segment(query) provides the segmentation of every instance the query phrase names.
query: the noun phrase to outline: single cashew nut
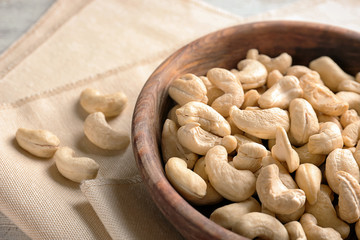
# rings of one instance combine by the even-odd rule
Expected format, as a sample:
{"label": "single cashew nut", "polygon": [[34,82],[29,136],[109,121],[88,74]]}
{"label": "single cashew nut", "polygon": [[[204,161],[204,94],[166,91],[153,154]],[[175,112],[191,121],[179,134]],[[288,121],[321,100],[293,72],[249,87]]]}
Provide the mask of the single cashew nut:
{"label": "single cashew nut", "polygon": [[354,109],[360,116],[360,94],[353,92],[341,91],[336,94],[337,98],[338,97],[344,101],[348,103],[349,107],[349,109]]}
{"label": "single cashew nut", "polygon": [[202,102],[207,103],[208,101],[206,94],[207,94],[207,90],[203,82],[200,78],[193,74],[185,74],[173,81],[170,86],[168,91],[171,98],[177,102],[181,106],[191,101],[198,101]]}
{"label": "single cashew nut", "polygon": [[268,155],[268,151],[263,145],[256,143],[246,143],[241,145],[240,145],[237,150],[237,154],[233,159],[234,167],[240,170],[249,170],[253,172],[255,172],[259,169],[261,168],[262,158]]}
{"label": "single cashew nut", "polygon": [[350,109],[348,110],[342,114],[340,118],[340,122],[343,128],[345,128],[350,124],[352,123],[360,120],[360,117],[354,109]]}
{"label": "single cashew nut", "polygon": [[341,130],[339,128],[335,123],[331,122],[324,122],[326,123],[321,123],[320,126],[319,133],[313,135],[309,137],[308,146],[309,152],[313,154],[328,154],[332,151],[337,148],[342,148],[343,146],[343,139],[341,134]]}
{"label": "single cashew nut", "polygon": [[321,78],[327,87],[331,89],[334,93],[338,91],[338,86],[343,80],[350,79],[355,79],[350,75],[345,73],[330,57],[326,56],[322,56],[310,62],[309,67],[320,74]]}
{"label": "single cashew nut", "polygon": [[298,186],[292,177],[289,172],[279,161],[275,159],[271,156],[264,156],[262,160],[262,166],[264,167],[272,164],[276,164],[278,166],[279,170],[279,177],[281,181],[287,188],[292,189],[296,189],[300,188]]}
{"label": "single cashew nut", "polygon": [[340,181],[339,186],[339,198],[338,202],[339,206],[339,214],[340,218],[349,223],[353,223],[359,220],[360,216],[360,186],[358,180],[348,173],[343,171],[338,171],[336,174],[338,180]]}
{"label": "single cashew nut", "polygon": [[283,53],[278,56],[274,58],[270,58],[269,56],[262,54],[258,55],[257,60],[263,64],[266,68],[268,72],[270,72],[274,70],[278,70],[283,74],[285,74],[287,69],[291,66],[292,62],[292,58],[289,54],[285,53]]}
{"label": "single cashew nut", "polygon": [[316,218],[312,215],[308,213],[306,213],[301,217],[300,222],[308,240],[320,240],[318,239],[327,240],[341,240],[342,238],[339,232],[329,227],[325,228],[321,227],[317,225],[318,223]]}
{"label": "single cashew nut", "polygon": [[345,146],[350,147],[356,146],[355,145],[359,139],[360,135],[360,121],[355,121],[357,122],[354,122],[345,127],[345,128],[342,133],[342,136]]}
{"label": "single cashew nut", "polygon": [[241,107],[241,109],[244,109],[248,107],[257,107],[258,105],[258,101],[260,97],[260,95],[257,90],[253,89],[252,89],[248,91],[247,91],[244,96],[244,101]]}
{"label": "single cashew nut", "polygon": [[237,80],[234,74],[227,70],[222,68],[212,68],[207,72],[207,76],[210,81],[217,87],[222,90],[225,94],[215,99],[211,105],[211,107],[218,111],[221,115],[225,117],[229,116],[229,111],[232,106],[240,107],[243,103],[244,99],[244,94],[243,89],[241,85]]}
{"label": "single cashew nut", "polygon": [[320,190],[322,175],[321,171],[318,167],[314,165],[309,163],[304,163],[306,164],[301,164],[297,170],[296,171],[295,179],[298,186],[305,192],[306,198],[310,205],[311,204],[315,204],[317,200],[318,192],[319,194]]}
{"label": "single cashew nut", "polygon": [[317,116],[315,112],[310,103],[305,100],[306,99],[296,98],[290,102],[289,110],[290,118],[290,132],[296,144],[300,146],[306,144],[308,141],[310,136],[319,132],[319,125]]}
{"label": "single cashew nut", "polygon": [[316,110],[331,116],[338,116],[344,113],[349,108],[349,104],[347,102],[336,95],[327,87],[321,84],[319,84],[307,78],[308,73],[300,77],[300,85],[303,90],[303,96],[313,107]]}
{"label": "single cashew nut", "polygon": [[276,214],[276,218],[281,222],[284,224],[292,221],[296,221],[299,220],[304,213],[305,211],[305,205],[303,206],[294,212],[289,214]]}
{"label": "single cashew nut", "polygon": [[261,108],[267,108],[278,107],[283,109],[287,109],[291,101],[296,98],[301,97],[303,93],[303,91],[299,84],[299,80],[294,76],[285,76],[276,83],[263,94],[259,97],[258,103]]}
{"label": "single cashew nut", "polygon": [[360,178],[359,172],[359,168],[350,150],[337,148],[337,149],[333,150],[328,156],[326,160],[325,173],[328,184],[333,191],[338,194],[339,192],[339,181],[337,178],[336,173],[339,171],[343,171],[347,172],[353,176],[358,182]]}
{"label": "single cashew nut", "polygon": [[326,159],[326,155],[320,154],[314,154],[310,153],[308,148],[308,144],[306,144],[298,148],[294,147],[293,148],[298,154],[300,160],[300,164],[309,163],[314,164],[314,165],[319,167],[325,160]]}
{"label": "single cashew nut", "polygon": [[256,49],[249,49],[246,56],[246,59],[257,59],[259,55],[259,51]]}
{"label": "single cashew nut", "polygon": [[237,64],[237,69],[238,67],[239,71],[233,72],[237,79],[241,84],[244,90],[256,88],[263,86],[266,82],[267,75],[267,71],[264,65],[258,61],[257,60],[249,59],[244,59]]}
{"label": "single cashew nut", "polygon": [[93,159],[85,157],[74,157],[74,152],[71,148],[67,147],[60,147],[56,152],[54,156],[56,166],[59,172],[66,178],[75,182],[79,183],[83,180],[93,179],[96,178],[99,168],[99,164],[94,161]]}
{"label": "single cashew nut", "polygon": [[305,234],[304,230],[300,222],[296,221],[293,221],[289,222],[284,225],[289,235],[289,239],[292,240],[307,240],[307,238]]}
{"label": "single cashew nut", "polygon": [[45,130],[36,130],[23,128],[19,128],[16,133],[16,139],[19,145],[24,149],[30,153],[38,157],[47,158],[52,157],[59,147],[60,141],[57,136],[49,131]]}
{"label": "single cashew nut", "polygon": [[208,78],[204,76],[202,76],[198,77],[202,80],[207,90],[207,94],[206,95],[208,99],[208,100],[207,104],[210,105],[212,104],[214,100],[224,94],[224,92],[220,89],[218,88],[208,80]]}
{"label": "single cashew nut", "polygon": [[180,108],[181,106],[177,104],[178,105],[176,105],[170,109],[169,114],[168,112],[167,119],[173,120],[172,121],[177,125],[175,126],[180,127],[180,123],[179,125],[176,114],[176,110]]}
{"label": "single cashew nut", "polygon": [[256,188],[259,198],[264,206],[275,213],[280,214],[287,214],[292,213],[296,211],[302,207],[305,203],[306,199],[304,191],[300,189],[288,189],[281,181],[279,177],[279,169],[274,163],[265,167],[263,167],[257,179],[256,184]]}
{"label": "single cashew nut", "polygon": [[284,77],[281,73],[280,71],[275,69],[276,70],[274,70],[270,72],[269,73],[267,77],[267,85],[266,83],[267,88],[270,88],[282,78]]}
{"label": "single cashew nut", "polygon": [[252,172],[248,170],[238,170],[231,166],[228,162],[228,155],[225,147],[219,145],[210,149],[205,155],[206,171],[208,175],[210,183],[215,189],[218,192],[224,197],[229,200],[237,202],[245,200],[251,196],[255,192],[256,178]]}
{"label": "single cashew nut", "polygon": [[251,239],[259,238],[264,239],[288,240],[289,236],[286,229],[281,222],[274,217],[264,213],[255,212],[251,212],[243,215],[238,218],[232,229],[234,232]]}
{"label": "single cashew nut", "polygon": [[356,81],[348,79],[346,79],[339,83],[338,87],[338,91],[347,91],[354,92],[360,94],[360,83]]}
{"label": "single cashew nut", "polygon": [[168,160],[165,166],[165,172],[168,179],[172,185],[185,199],[192,198],[203,198],[206,194],[207,185],[205,181],[197,174],[191,170],[187,168],[187,164],[182,158],[173,157]]}
{"label": "single cashew nut", "polygon": [[172,157],[178,157],[184,159],[187,163],[188,169],[192,169],[195,163],[198,159],[198,155],[192,152],[181,145],[178,139],[177,135],[178,127],[177,127],[175,122],[169,119],[167,119],[164,124],[162,132],[161,144],[162,154],[164,162],[165,163]]}
{"label": "single cashew nut", "polygon": [[319,226],[325,228],[332,228],[341,234],[341,236],[344,240],[348,236],[350,232],[350,228],[348,224],[343,221],[337,216],[336,212],[332,203],[333,194],[330,188],[326,185],[321,184],[320,191],[315,204],[311,205],[307,202],[305,206],[306,208],[306,212],[311,214],[315,217],[317,221]]}
{"label": "single cashew nut", "polygon": [[230,111],[230,116],[237,127],[241,130],[254,136],[264,139],[271,139],[275,138],[277,126],[281,126],[288,132],[290,125],[288,112],[279,108],[274,108],[259,110],[241,110],[237,107],[233,106]]}
{"label": "single cashew nut", "polygon": [[80,105],[89,113],[101,112],[107,117],[111,117],[119,115],[124,109],[128,100],[126,96],[123,92],[118,92],[113,94],[103,95],[100,91],[90,88],[88,88],[81,92],[80,99]]}
{"label": "single cashew nut", "polygon": [[225,136],[231,134],[231,128],[229,124],[222,115],[221,115],[215,110],[211,107],[203,103],[194,101],[193,102],[189,102],[184,105],[180,108],[176,110],[176,113],[179,124],[182,126],[188,123],[194,122],[198,122],[203,129],[219,136]]}
{"label": "single cashew nut", "polygon": [[272,157],[282,162],[286,162],[289,172],[291,173],[293,172],[299,167],[300,161],[299,157],[297,153],[292,147],[289,140],[286,132],[284,128],[280,127],[277,127],[276,136],[276,144],[271,148]]}
{"label": "single cashew nut", "polygon": [[106,121],[104,114],[101,112],[96,112],[91,114],[85,119],[84,128],[84,132],[88,139],[95,145],[103,149],[112,150],[119,150],[124,149],[130,144],[130,139],[127,133],[114,130]]}
{"label": "single cashew nut", "polygon": [[236,203],[229,204],[219,208],[212,212],[209,219],[227,229],[231,230],[234,225],[237,221],[239,217],[245,214],[252,212],[260,212],[261,208],[260,209],[260,205],[254,198],[250,197],[249,199]]}

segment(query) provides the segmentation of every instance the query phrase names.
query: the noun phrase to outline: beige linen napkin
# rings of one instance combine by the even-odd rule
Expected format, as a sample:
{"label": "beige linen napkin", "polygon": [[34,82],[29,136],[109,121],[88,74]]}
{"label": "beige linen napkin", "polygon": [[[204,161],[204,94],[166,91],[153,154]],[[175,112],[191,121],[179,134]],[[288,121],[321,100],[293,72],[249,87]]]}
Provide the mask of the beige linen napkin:
{"label": "beige linen napkin", "polygon": [[[194,0],[151,1],[143,0],[122,1],[118,0],[108,0],[78,1],[73,5],[64,0],[57,2],[30,32],[0,57],[0,184],[0,209],[32,239],[175,239],[180,237],[173,227],[166,221],[153,203],[139,177],[130,145],[125,151],[108,151],[102,150],[91,144],[83,134],[83,122],[87,115],[79,105],[79,96],[82,90],[87,87],[97,88],[104,92],[124,91],[129,97],[128,106],[121,115],[108,121],[114,128],[126,130],[130,135],[130,125],[133,108],[139,91],[151,72],[171,53],[186,43],[200,36],[223,27],[246,22],[271,19],[292,19],[323,22],[359,30],[360,1],[354,0],[345,0],[340,3],[335,0],[301,0],[288,7],[250,18],[243,18],[231,15]],[[18,127],[49,129],[60,138],[62,146],[68,146],[74,149],[77,155],[91,157],[101,165],[98,179],[83,182],[81,186],[64,178],[57,172],[53,159],[47,160],[37,159],[19,148],[13,137]]]}

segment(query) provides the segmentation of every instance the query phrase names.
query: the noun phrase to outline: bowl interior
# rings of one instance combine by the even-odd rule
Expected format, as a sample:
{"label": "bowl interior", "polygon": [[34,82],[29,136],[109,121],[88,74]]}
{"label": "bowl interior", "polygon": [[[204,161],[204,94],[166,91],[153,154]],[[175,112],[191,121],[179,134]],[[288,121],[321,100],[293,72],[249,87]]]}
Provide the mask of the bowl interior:
{"label": "bowl interior", "polygon": [[152,197],[159,208],[168,219],[187,239],[231,239],[242,238],[206,219],[216,206],[193,207],[182,198],[172,187],[166,179],[164,173],[160,147],[161,129],[167,114],[174,102],[169,98],[167,92],[170,82],[185,73],[192,73],[199,76],[205,75],[208,70],[214,67],[222,67],[228,69],[235,68],[237,63],[246,57],[247,49],[256,48],[261,53],[274,57],[285,51],[293,57],[293,65],[308,65],[310,61],[321,56],[326,55],[332,58],[346,72],[353,75],[360,71],[360,34],[352,31],[326,25],[312,23],[285,21],[275,21],[271,22],[261,22],[235,26],[209,34],[187,45],[176,52],[161,64],[150,77],[139,96],[134,112],[132,130],[132,137],[134,153],[140,171]]}

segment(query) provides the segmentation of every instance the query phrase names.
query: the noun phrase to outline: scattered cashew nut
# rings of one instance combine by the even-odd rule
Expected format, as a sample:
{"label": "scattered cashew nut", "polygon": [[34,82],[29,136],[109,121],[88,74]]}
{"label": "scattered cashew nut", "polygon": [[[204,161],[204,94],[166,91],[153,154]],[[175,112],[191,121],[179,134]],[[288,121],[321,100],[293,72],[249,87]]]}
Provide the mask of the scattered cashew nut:
{"label": "scattered cashew nut", "polygon": [[313,154],[328,154],[332,151],[337,148],[342,148],[343,146],[343,138],[341,134],[341,130],[339,128],[335,123],[331,122],[320,123],[319,133],[313,135],[309,137],[308,146],[309,152]]}
{"label": "scattered cashew nut", "polygon": [[130,144],[130,139],[127,133],[114,130],[106,121],[104,114],[101,112],[96,112],[91,114],[85,119],[84,128],[84,132],[88,139],[95,145],[103,149],[112,150],[120,150],[125,148]]}
{"label": "scattered cashew nut", "polygon": [[308,163],[305,163],[300,165],[296,171],[295,179],[298,186],[305,192],[306,198],[310,205],[311,204],[315,204],[317,200],[318,193],[320,192],[320,188],[321,184],[322,176],[321,170],[316,166],[312,164]]}
{"label": "scattered cashew nut", "polygon": [[101,112],[107,117],[111,117],[119,115],[124,109],[128,100],[126,96],[123,92],[119,92],[112,94],[104,95],[99,90],[88,88],[81,92],[80,99],[80,105],[89,113]]}
{"label": "scattered cashew nut", "polygon": [[244,59],[237,64],[237,67],[239,71],[235,71],[233,72],[236,77],[241,84],[244,90],[261,87],[262,86],[266,83],[267,74],[267,70],[263,64],[256,60],[250,59]]}
{"label": "scattered cashew nut", "polygon": [[38,130],[22,128],[19,128],[16,133],[16,139],[19,145],[24,149],[30,153],[38,157],[44,158],[48,158],[52,157],[59,147],[60,141],[57,136],[50,132],[51,131],[36,129]]}
{"label": "scattered cashew nut", "polygon": [[300,222],[308,240],[320,240],[318,239],[327,240],[341,240],[342,238],[339,232],[329,227],[325,228],[321,227],[317,225],[318,223],[316,218],[312,215],[308,213],[306,213],[301,217]]}
{"label": "scattered cashew nut", "polygon": [[75,182],[79,183],[83,180],[93,179],[97,176],[99,168],[99,164],[94,161],[93,159],[85,157],[74,157],[75,152],[71,148],[67,147],[60,147],[54,155],[55,163],[57,168],[62,175],[66,178]]}
{"label": "scattered cashew nut", "polygon": [[307,240],[304,230],[300,222],[296,221],[293,221],[289,222],[284,225],[289,235],[289,239],[292,240]]}

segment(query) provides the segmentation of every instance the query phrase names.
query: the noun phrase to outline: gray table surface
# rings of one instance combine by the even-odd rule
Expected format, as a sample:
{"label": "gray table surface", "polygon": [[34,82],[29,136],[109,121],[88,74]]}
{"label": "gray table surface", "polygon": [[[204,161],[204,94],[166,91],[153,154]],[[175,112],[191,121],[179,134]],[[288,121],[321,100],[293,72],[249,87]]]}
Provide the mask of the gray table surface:
{"label": "gray table surface", "polygon": [[[0,0],[0,54],[3,52],[32,26],[53,3],[56,0]],[[234,14],[245,17],[251,16],[284,6],[285,5],[295,2],[297,0],[204,0],[204,1]],[[26,240],[30,239],[14,224],[2,213],[0,211],[0,239],[7,240]]]}

